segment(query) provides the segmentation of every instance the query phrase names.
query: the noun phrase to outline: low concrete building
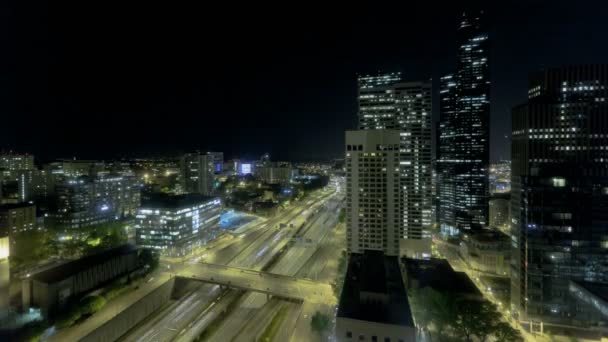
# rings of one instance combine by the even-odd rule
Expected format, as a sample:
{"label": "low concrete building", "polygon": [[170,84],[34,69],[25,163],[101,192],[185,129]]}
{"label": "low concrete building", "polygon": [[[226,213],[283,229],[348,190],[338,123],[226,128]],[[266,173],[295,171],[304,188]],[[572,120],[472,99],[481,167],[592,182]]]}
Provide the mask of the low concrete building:
{"label": "low concrete building", "polygon": [[336,337],[338,341],[406,342],[405,341],[416,341],[416,330],[413,322],[397,256],[384,256],[382,252],[374,251],[367,251],[362,254],[351,254],[339,305],[336,321]]}
{"label": "low concrete building", "polygon": [[463,240],[460,246],[460,254],[465,261],[472,269],[483,273],[508,277],[510,270],[511,247],[508,236],[501,232],[497,231],[482,231],[480,232],[470,232],[463,235]]}
{"label": "low concrete building", "polygon": [[123,245],[103,252],[68,262],[32,275],[22,281],[22,293],[23,305],[25,309],[32,307],[39,308],[44,317],[52,317],[66,308],[70,301],[95,289],[112,280],[128,274],[138,268],[137,248],[132,245]]}

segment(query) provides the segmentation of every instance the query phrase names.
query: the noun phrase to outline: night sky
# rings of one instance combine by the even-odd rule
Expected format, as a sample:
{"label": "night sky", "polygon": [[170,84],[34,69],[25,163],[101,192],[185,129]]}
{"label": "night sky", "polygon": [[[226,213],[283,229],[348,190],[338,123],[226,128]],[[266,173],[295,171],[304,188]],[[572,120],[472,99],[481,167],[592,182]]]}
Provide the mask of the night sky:
{"label": "night sky", "polygon": [[[69,4],[64,2],[16,2],[0,5],[1,44],[0,105],[1,119],[0,148],[32,153],[44,160],[62,157],[97,158],[152,156],[200,149],[224,151],[228,157],[256,158],[268,150],[274,159],[309,160],[340,157],[345,130],[356,127],[356,74],[378,71],[402,71],[408,80],[435,79],[454,68],[456,56],[455,33],[463,7],[461,1],[428,1],[385,3],[375,1],[366,5],[331,7],[303,2],[297,6],[247,5],[231,2],[221,7],[179,5],[175,2],[152,3],[81,1]],[[510,107],[525,101],[528,72],[552,65],[608,62],[608,3],[604,1],[525,1],[500,1],[501,5],[487,8],[493,48],[490,61],[492,74],[492,159],[509,158]]]}

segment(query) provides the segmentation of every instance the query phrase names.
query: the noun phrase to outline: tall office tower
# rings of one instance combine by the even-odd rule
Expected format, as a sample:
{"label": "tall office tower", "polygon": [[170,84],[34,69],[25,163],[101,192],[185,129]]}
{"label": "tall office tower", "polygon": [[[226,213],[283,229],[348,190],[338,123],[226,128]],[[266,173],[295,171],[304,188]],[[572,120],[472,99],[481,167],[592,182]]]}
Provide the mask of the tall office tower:
{"label": "tall office tower", "polygon": [[430,255],[430,234],[425,230],[431,226],[431,216],[432,196],[431,131],[432,81],[416,82],[404,82],[399,73],[389,73],[375,76],[360,76],[358,81],[359,87],[359,128],[364,130],[373,129],[392,129],[400,131],[400,139],[401,191],[403,210],[403,217],[401,223],[403,227],[402,251],[410,257],[421,257]]}
{"label": "tall office tower", "polygon": [[347,229],[348,249],[349,253],[361,253],[367,250],[383,251],[387,255],[399,255],[399,246],[400,238],[404,235],[402,221],[402,202],[400,187],[399,146],[400,146],[399,131],[391,130],[363,130],[359,131],[346,131],[346,138],[347,200]]}
{"label": "tall office tower", "polygon": [[0,154],[0,170],[12,171],[25,170],[35,170],[34,163],[34,157],[31,155],[7,154]]}
{"label": "tall office tower", "polygon": [[482,12],[468,12],[463,14],[458,33],[458,52],[456,73],[441,78],[440,102],[442,111],[439,138],[439,156],[440,186],[439,217],[442,228],[447,232],[475,229],[488,224],[488,208],[489,120],[490,110],[490,80],[488,60],[489,52],[489,43],[487,29],[484,24]]}
{"label": "tall office tower", "polygon": [[183,191],[187,193],[196,193],[206,195],[210,195],[213,190],[213,183],[214,179],[213,175],[214,165],[214,158],[212,155],[199,153],[184,154],[180,159],[180,177]]}
{"label": "tall office tower", "polygon": [[222,152],[207,152],[207,155],[211,156],[211,157],[213,161],[213,172],[217,174],[217,173],[221,173],[223,169],[224,157],[224,153]]}
{"label": "tall office tower", "polygon": [[[538,322],[593,326],[599,321],[606,322],[605,295],[608,288],[608,164],[608,65],[585,65],[549,69],[531,78],[528,103],[513,108],[512,121],[512,157],[511,230],[513,248],[511,290],[512,310],[523,320]],[[594,308],[603,309],[604,316]]]}
{"label": "tall office tower", "polygon": [[452,230],[456,225],[455,220],[455,209],[454,205],[455,199],[455,183],[452,178],[454,173],[453,170],[455,163],[452,159],[454,154],[455,145],[451,144],[454,137],[449,133],[453,131],[451,121],[455,115],[456,80],[454,74],[448,74],[440,78],[440,118],[437,129],[436,161],[436,170],[437,174],[436,178],[437,196],[437,220],[442,229]]}
{"label": "tall office tower", "polygon": [[[400,134],[401,149],[400,154],[400,163],[402,187],[404,199],[404,237],[408,240],[419,240],[423,238],[430,238],[430,233],[423,231],[431,226],[432,185],[431,140],[431,105],[432,81],[423,82],[402,82],[394,85],[395,106]],[[430,239],[426,245],[430,257]],[[408,244],[406,249],[416,249],[414,245]],[[421,249],[418,253],[425,253]]]}
{"label": "tall office tower", "polygon": [[358,115],[359,129],[398,129],[398,123],[397,114],[395,108],[395,99],[393,85],[401,81],[401,77],[400,73],[387,73],[374,76],[358,76],[358,99],[359,111]]}
{"label": "tall office tower", "polygon": [[404,234],[401,221],[403,220],[400,162],[400,132],[396,130],[374,130],[346,131],[346,148],[347,230],[347,240],[349,259],[343,287],[336,316],[336,336],[339,341],[363,340],[380,341],[414,341],[416,334],[399,264],[400,239]]}

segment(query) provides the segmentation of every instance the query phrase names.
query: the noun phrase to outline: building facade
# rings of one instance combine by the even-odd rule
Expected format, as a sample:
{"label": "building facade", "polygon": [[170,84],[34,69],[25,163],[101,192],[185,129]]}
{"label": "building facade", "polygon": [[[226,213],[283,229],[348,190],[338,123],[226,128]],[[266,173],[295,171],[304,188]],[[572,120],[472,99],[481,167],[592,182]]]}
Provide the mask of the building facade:
{"label": "building facade", "polygon": [[390,73],[373,76],[360,76],[358,100],[359,108],[359,128],[363,130],[380,129],[391,129],[400,131],[400,176],[403,211],[402,223],[403,229],[402,242],[404,253],[412,257],[430,256],[430,234],[427,229],[431,226],[432,206],[432,186],[431,133],[432,81],[416,82],[404,82],[399,73]]}
{"label": "building facade", "polygon": [[213,191],[215,163],[214,155],[198,153],[184,154],[180,159],[180,177],[182,188],[185,193],[195,193],[205,195],[210,195]]}
{"label": "building facade", "polygon": [[583,322],[588,326],[601,323],[596,313],[578,305],[568,293],[571,282],[594,284],[608,283],[608,155],[608,65],[584,65],[549,69],[531,77],[528,102],[513,109],[512,124],[512,140],[511,236],[513,245],[513,265],[511,283],[511,309],[519,319],[579,326]]}
{"label": "building facade", "polygon": [[497,231],[477,231],[463,234],[463,241],[461,242],[459,252],[461,256],[471,269],[486,275],[494,275],[503,277],[507,277],[510,273],[511,245],[508,236],[501,232]]}
{"label": "building facade", "polygon": [[270,184],[288,184],[291,180],[294,175],[295,169],[288,163],[269,162],[264,165],[256,167],[255,172],[255,176],[263,182]]}
{"label": "building facade", "polygon": [[57,208],[50,216],[51,225],[72,229],[99,224],[135,215],[136,211],[140,204],[140,184],[134,176],[114,176],[100,176],[95,178],[85,177],[71,178],[56,187]]}
{"label": "building facade", "polygon": [[439,207],[438,212],[439,222],[444,232],[454,234],[461,231],[480,228],[488,224],[488,208],[489,128],[490,106],[489,44],[487,28],[481,12],[467,12],[463,14],[458,32],[457,72],[442,77],[440,93],[441,115],[438,136],[439,141],[438,154]]}
{"label": "building facade", "polygon": [[34,158],[32,155],[10,154],[0,154],[0,170],[12,171],[27,170],[35,170],[34,162]]}
{"label": "building facade", "polygon": [[399,131],[391,130],[360,130],[360,131],[346,131],[346,201],[347,243],[349,253],[361,253],[365,250],[373,250],[382,251],[387,255],[399,255],[399,240],[404,236],[402,206],[402,199],[400,185],[399,151],[400,141]]}
{"label": "building facade", "polygon": [[137,213],[135,226],[136,230],[136,244],[141,247],[157,249],[166,255],[175,256],[182,256],[188,254],[195,246],[204,244],[215,237],[212,227],[219,221],[222,204],[218,198],[195,194],[179,195],[178,196],[162,195],[153,196],[143,202]]}
{"label": "building facade", "polygon": [[137,249],[131,245],[124,245],[95,254],[79,259],[74,260],[34,274],[22,280],[22,300],[24,309],[31,308],[39,308],[43,316],[47,318],[55,316],[68,308],[71,299],[87,293],[112,280],[128,274],[138,267]]}

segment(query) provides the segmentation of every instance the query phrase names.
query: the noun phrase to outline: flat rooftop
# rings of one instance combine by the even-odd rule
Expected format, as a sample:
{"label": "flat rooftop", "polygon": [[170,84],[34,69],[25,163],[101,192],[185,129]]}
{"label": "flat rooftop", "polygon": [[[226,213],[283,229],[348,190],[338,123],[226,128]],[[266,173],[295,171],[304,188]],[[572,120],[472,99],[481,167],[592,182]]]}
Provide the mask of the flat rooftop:
{"label": "flat rooftop", "polygon": [[338,317],[402,326],[414,326],[410,308],[397,257],[384,256],[382,252],[368,251],[363,254],[351,254],[338,309]]}
{"label": "flat rooftop", "polygon": [[457,272],[453,270],[447,260],[434,258],[427,260],[412,259],[406,258],[404,260],[408,288],[422,288],[429,287],[441,292],[446,291],[452,293],[476,296],[481,296],[481,294],[475,285],[467,275],[463,272]]}
{"label": "flat rooftop", "polygon": [[178,209],[205,203],[219,198],[216,197],[197,194],[172,195],[161,193],[155,193],[142,196],[141,208],[146,209]]}
{"label": "flat rooftop", "polygon": [[59,265],[32,275],[32,279],[40,282],[49,284],[58,282],[92,267],[119,256],[134,253],[136,253],[137,249],[134,245],[126,244],[114,248],[108,249],[99,253],[91,255]]}

